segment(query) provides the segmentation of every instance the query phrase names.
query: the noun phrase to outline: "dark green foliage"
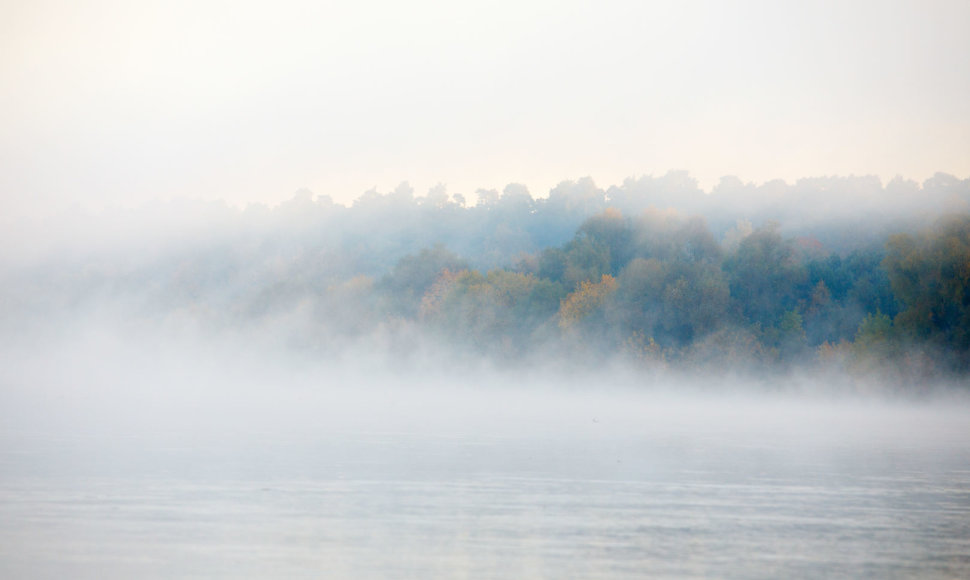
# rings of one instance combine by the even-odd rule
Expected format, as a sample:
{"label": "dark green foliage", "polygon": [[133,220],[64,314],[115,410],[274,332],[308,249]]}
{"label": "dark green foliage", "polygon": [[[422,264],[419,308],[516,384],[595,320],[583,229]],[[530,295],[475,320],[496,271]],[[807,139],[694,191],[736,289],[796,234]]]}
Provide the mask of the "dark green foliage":
{"label": "dark green foliage", "polygon": [[538,275],[543,278],[558,282],[562,282],[565,276],[567,265],[567,259],[566,254],[562,249],[556,248],[546,248],[541,253],[538,260]]}
{"label": "dark green foliage", "polygon": [[887,315],[877,311],[878,312],[868,314],[859,325],[855,338],[856,345],[866,349],[870,349],[877,345],[886,344],[891,340],[893,326],[891,318]]}
{"label": "dark green foliage", "polygon": [[730,320],[729,307],[730,299],[728,286],[719,268],[712,265],[677,262],[663,262],[653,259],[637,259],[630,263],[618,278],[618,289],[611,302],[612,317],[622,328],[625,335],[637,332],[652,338],[663,346],[683,346],[710,332]]}
{"label": "dark green foliage", "polygon": [[467,263],[439,243],[431,248],[421,250],[417,255],[406,256],[399,261],[390,274],[380,280],[379,289],[387,296],[392,312],[412,316],[418,312],[421,298],[442,273],[447,270],[455,272],[467,269]]}
{"label": "dark green foliage", "polygon": [[584,281],[597,281],[603,274],[611,273],[611,259],[609,246],[604,242],[581,233],[564,247],[565,259],[565,267],[562,280],[567,287],[572,288]]}
{"label": "dark green foliage", "polygon": [[814,287],[820,282],[824,284],[833,300],[840,300],[844,299],[853,282],[849,268],[844,265],[842,257],[837,254],[833,254],[821,259],[813,259],[806,265],[809,283]]}
{"label": "dark green foliage", "polygon": [[898,330],[912,339],[932,342],[953,351],[963,367],[970,364],[970,271],[970,215],[961,215],[943,219],[931,230],[923,232],[917,239],[905,234],[893,236],[888,243],[889,250],[884,262],[893,291],[902,306],[894,321]]}
{"label": "dark green foliage", "polygon": [[767,327],[775,326],[784,312],[793,309],[797,306],[796,290],[805,278],[804,268],[795,261],[793,249],[790,242],[780,236],[777,224],[770,224],[756,230],[741,242],[736,252],[724,261],[724,270],[728,274],[731,294],[739,305],[744,316],[752,322]]}
{"label": "dark green foliage", "polygon": [[807,353],[809,347],[806,334],[803,325],[803,317],[795,310],[790,310],[783,314],[777,326],[777,346],[779,358],[783,361],[798,361],[803,359]]}
{"label": "dark green foliage", "polygon": [[621,334],[627,336],[636,333],[658,340],[664,339],[659,334],[663,294],[668,280],[667,267],[657,259],[640,259],[633,260],[617,278],[618,288],[611,300],[611,317],[621,328]]}
{"label": "dark green foliage", "polygon": [[469,344],[479,351],[508,356],[522,355],[536,331],[554,317],[565,294],[560,283],[537,279],[535,276],[494,269],[486,275],[467,270],[460,273],[445,272],[428,291],[422,301],[421,316],[424,321],[453,341]]}
{"label": "dark green foliage", "polygon": [[609,272],[600,272],[615,275],[629,262],[635,250],[632,243],[633,233],[631,226],[618,210],[609,209],[602,213],[587,219],[579,229],[579,235],[584,236],[592,242],[608,248],[609,266]]}
{"label": "dark green foliage", "polygon": [[854,250],[845,259],[835,254],[819,259],[810,260],[806,265],[807,273],[806,285],[800,291],[801,306],[805,315],[805,327],[810,344],[817,345],[827,342],[836,343],[842,340],[852,340],[860,322],[866,314],[878,311],[894,316],[897,311],[897,303],[891,289],[887,273],[882,264],[885,251],[881,246]]}

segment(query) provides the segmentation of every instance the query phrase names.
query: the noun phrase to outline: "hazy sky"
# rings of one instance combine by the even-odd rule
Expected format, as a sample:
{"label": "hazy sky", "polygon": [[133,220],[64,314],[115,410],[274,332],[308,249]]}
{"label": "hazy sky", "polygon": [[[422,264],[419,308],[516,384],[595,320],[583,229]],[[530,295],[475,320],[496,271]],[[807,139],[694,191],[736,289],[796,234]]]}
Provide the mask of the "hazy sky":
{"label": "hazy sky", "polygon": [[373,186],[384,192],[406,179],[422,194],[438,181],[465,195],[518,180],[542,196],[559,180],[591,175],[601,185],[621,182],[624,177],[687,168],[708,188],[727,173],[752,181],[836,174],[876,174],[887,180],[897,174],[922,181],[937,170],[970,177],[970,1],[912,1],[582,2],[514,0],[472,3],[415,1],[304,2],[73,0],[0,1],[0,210],[9,217],[77,204],[94,207],[169,196],[277,203],[302,186],[346,204]]}

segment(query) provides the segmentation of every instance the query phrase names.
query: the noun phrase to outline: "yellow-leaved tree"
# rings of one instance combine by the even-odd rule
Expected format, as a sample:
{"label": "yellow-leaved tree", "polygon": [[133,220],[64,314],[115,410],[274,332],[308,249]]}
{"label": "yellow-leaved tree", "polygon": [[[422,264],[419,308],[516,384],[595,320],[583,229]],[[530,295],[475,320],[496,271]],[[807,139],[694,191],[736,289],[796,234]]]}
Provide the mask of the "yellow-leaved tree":
{"label": "yellow-leaved tree", "polygon": [[561,301],[559,313],[559,325],[561,329],[566,330],[573,328],[582,320],[601,308],[606,300],[617,289],[617,283],[614,277],[605,273],[597,284],[587,280],[580,283],[578,288]]}

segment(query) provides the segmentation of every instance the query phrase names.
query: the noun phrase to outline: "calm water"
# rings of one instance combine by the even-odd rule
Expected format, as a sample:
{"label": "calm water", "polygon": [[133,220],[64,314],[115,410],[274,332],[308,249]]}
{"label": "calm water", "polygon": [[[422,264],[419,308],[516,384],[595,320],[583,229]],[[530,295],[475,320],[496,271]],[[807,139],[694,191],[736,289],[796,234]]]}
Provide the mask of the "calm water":
{"label": "calm water", "polygon": [[810,578],[829,577],[970,577],[970,423],[966,406],[736,400],[657,400],[648,395],[452,394],[413,392],[336,398],[295,396],[213,407],[192,395],[160,406],[134,420],[117,420],[117,404],[131,410],[139,399],[79,401],[38,412],[51,398],[17,402],[25,413],[8,413],[0,453],[0,578],[617,578],[662,577]]}

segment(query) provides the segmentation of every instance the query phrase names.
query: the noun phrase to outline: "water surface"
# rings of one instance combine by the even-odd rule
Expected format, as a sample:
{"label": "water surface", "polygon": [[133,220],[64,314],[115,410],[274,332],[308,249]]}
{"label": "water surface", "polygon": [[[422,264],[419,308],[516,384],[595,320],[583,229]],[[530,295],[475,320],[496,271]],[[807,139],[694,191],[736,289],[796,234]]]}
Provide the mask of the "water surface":
{"label": "water surface", "polygon": [[29,397],[17,399],[29,421],[8,421],[0,451],[0,576],[12,578],[232,578],[301,577],[368,578],[901,577],[970,577],[970,453],[964,441],[968,424],[965,405],[743,397],[680,397],[628,392],[442,391],[432,387],[336,394],[331,391],[284,391],[259,400],[248,396],[216,406],[194,394],[155,398],[154,410],[134,420],[113,413],[144,395],[72,399],[72,405],[34,406]]}

